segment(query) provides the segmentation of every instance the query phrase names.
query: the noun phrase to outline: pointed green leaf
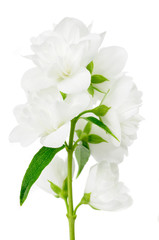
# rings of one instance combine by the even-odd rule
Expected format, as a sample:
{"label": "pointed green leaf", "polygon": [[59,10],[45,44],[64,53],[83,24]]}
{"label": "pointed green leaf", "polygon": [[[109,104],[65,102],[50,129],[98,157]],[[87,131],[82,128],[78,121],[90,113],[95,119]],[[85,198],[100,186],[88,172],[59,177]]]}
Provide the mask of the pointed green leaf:
{"label": "pointed green leaf", "polygon": [[93,134],[92,134],[88,136],[88,142],[92,144],[98,144],[102,142],[108,142],[106,140],[97,135]]}
{"label": "pointed green leaf", "polygon": [[94,95],[94,89],[91,83],[89,87],[87,90],[90,95],[92,95],[93,98]]}
{"label": "pointed green leaf", "polygon": [[61,188],[57,186],[57,185],[50,181],[49,181],[51,189],[55,192],[53,193],[57,193],[55,194],[60,195],[61,191]]}
{"label": "pointed green leaf", "polygon": [[43,170],[52,160],[56,153],[62,150],[65,146],[64,145],[58,148],[51,148],[43,147],[36,153],[31,162],[24,176],[22,183],[20,194],[20,205],[22,205],[26,199],[30,190],[30,189],[35,182],[38,178]]}
{"label": "pointed green leaf", "polygon": [[106,81],[110,81],[108,79],[101,75],[93,75],[92,74],[91,81],[93,84],[97,84],[105,82]]}
{"label": "pointed green leaf", "polygon": [[91,74],[92,74],[94,66],[93,61],[89,63],[86,68],[87,68],[87,69],[90,73]]}
{"label": "pointed green leaf", "polygon": [[91,110],[91,112],[98,116],[103,116],[107,113],[110,108],[111,107],[108,107],[104,105],[101,105]]}
{"label": "pointed green leaf", "polygon": [[76,147],[75,154],[78,164],[79,168],[78,169],[77,177],[78,177],[83,169],[89,158],[90,154],[90,150],[84,146],[83,145],[79,145]]}
{"label": "pointed green leaf", "polygon": [[106,133],[110,134],[112,136],[117,140],[120,141],[118,139],[111,131],[107,126],[108,125],[106,125],[101,121],[93,117],[83,117],[83,119],[84,119],[91,122],[96,125],[100,127],[106,131]]}
{"label": "pointed green leaf", "polygon": [[65,100],[67,96],[67,94],[60,91],[60,93],[62,96],[63,100]]}
{"label": "pointed green leaf", "polygon": [[89,134],[91,130],[92,124],[91,122],[88,122],[85,127],[83,131],[85,132],[83,133]]}

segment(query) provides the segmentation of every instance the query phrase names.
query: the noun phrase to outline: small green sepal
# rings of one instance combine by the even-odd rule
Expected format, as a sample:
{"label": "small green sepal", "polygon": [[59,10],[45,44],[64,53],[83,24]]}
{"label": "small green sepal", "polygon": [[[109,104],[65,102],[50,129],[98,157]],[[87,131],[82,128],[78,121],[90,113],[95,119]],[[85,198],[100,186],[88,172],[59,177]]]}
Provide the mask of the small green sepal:
{"label": "small green sepal", "polygon": [[99,106],[93,109],[92,108],[92,113],[93,113],[97,116],[102,117],[100,116],[105,116],[108,111],[109,111],[110,107],[108,107],[104,105],[99,105]]}
{"label": "small green sepal", "polygon": [[80,138],[82,134],[82,130],[79,129],[75,131],[78,137],[79,138]]}
{"label": "small green sepal", "polygon": [[53,193],[56,193],[58,197],[61,193],[62,189],[52,182],[48,180],[48,181],[50,184],[51,189],[55,192]]}
{"label": "small green sepal", "polygon": [[108,79],[101,75],[92,75],[91,79],[91,83],[95,84],[99,84],[105,82],[106,81],[110,81]]}
{"label": "small green sepal", "polygon": [[88,137],[88,142],[92,144],[100,144],[98,143],[106,142],[107,144],[107,141],[101,137],[95,134],[90,134]]}
{"label": "small green sepal", "polygon": [[68,179],[66,178],[63,183],[62,190],[60,196],[60,197],[64,199],[67,199],[68,195]]}
{"label": "small green sepal", "polygon": [[89,88],[87,90],[89,94],[93,97],[94,95],[94,89],[92,84],[90,84]]}
{"label": "small green sepal", "polygon": [[92,74],[94,66],[93,61],[92,61],[87,65],[86,69],[87,67],[87,69],[90,73],[91,74]]}
{"label": "small green sepal", "polygon": [[68,179],[66,178],[63,183],[62,190],[64,191],[68,191]]}
{"label": "small green sepal", "polygon": [[90,122],[88,122],[85,127],[83,131],[84,133],[89,134],[91,130],[92,126],[92,123]]}
{"label": "small green sepal", "polygon": [[80,137],[80,140],[86,142],[88,141],[88,134],[87,134],[84,132],[83,131]]}
{"label": "small green sepal", "polygon": [[62,95],[63,100],[65,100],[67,96],[67,94],[60,91],[61,97]]}
{"label": "small green sepal", "polygon": [[55,194],[58,194],[54,196],[57,198],[67,199],[68,195],[68,189],[67,178],[66,178],[63,183],[62,189],[58,186],[52,182],[50,181],[48,181],[50,184],[51,189],[53,190]]}
{"label": "small green sepal", "polygon": [[88,142],[82,141],[82,145],[89,150],[90,150],[90,148]]}
{"label": "small green sepal", "polygon": [[91,195],[91,193],[84,193],[84,195],[81,201],[83,205],[84,204],[89,204]]}

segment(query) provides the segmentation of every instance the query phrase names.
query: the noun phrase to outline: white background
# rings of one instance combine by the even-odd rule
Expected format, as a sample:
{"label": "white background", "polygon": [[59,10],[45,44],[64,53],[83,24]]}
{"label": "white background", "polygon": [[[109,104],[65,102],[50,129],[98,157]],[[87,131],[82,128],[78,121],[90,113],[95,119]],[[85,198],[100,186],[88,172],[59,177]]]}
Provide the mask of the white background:
{"label": "white background", "polygon": [[[133,206],[127,210],[112,213],[93,210],[85,205],[79,209],[76,224],[76,240],[96,239],[105,240],[114,240],[119,239],[126,240],[151,239],[155,240],[159,239],[159,152],[159,78],[159,9],[157,0],[84,0],[25,0],[5,0],[0,3],[0,102],[1,123],[0,128],[0,162],[0,218],[1,222],[0,239],[5,240],[15,239],[20,240],[43,240],[61,240],[68,239],[68,229],[64,203],[34,186],[30,192],[29,196],[23,207],[19,207],[19,191],[24,173],[32,157],[41,146],[38,142],[27,148],[23,148],[17,144],[9,144],[8,139],[9,133],[16,123],[12,113],[14,106],[25,101],[25,97],[20,85],[21,76],[33,64],[20,56],[30,54],[29,39],[43,31],[51,28],[53,22],[57,23],[66,16],[79,18],[87,24],[94,22],[93,31],[98,32],[107,31],[106,37],[103,46],[116,45],[122,46],[128,51],[129,57],[125,70],[132,75],[139,89],[143,91],[143,104],[141,112],[145,119],[141,124],[138,134],[138,139],[130,149],[128,158],[120,165],[120,171],[121,180],[127,185],[134,200]],[[79,201],[81,197],[89,167],[88,165],[75,186],[75,202]]]}

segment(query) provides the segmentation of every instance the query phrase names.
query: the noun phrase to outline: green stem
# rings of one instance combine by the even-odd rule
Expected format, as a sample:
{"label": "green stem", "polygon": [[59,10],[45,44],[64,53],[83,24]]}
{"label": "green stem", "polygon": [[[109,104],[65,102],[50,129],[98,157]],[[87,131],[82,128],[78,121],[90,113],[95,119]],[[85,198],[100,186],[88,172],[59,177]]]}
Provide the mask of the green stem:
{"label": "green stem", "polygon": [[75,128],[76,120],[77,122],[76,118],[72,120],[71,121],[71,127],[69,141],[68,150],[67,148],[68,154],[68,205],[69,203],[68,209],[68,213],[67,215],[69,223],[69,226],[70,240],[75,240],[75,220],[76,216],[74,215],[73,202],[72,185],[72,170],[73,152],[73,141]]}
{"label": "green stem", "polygon": [[68,203],[66,198],[64,199],[67,211],[67,215],[69,210],[68,207]]}
{"label": "green stem", "polygon": [[83,204],[82,201],[76,206],[76,207],[74,211],[74,215],[76,215],[77,209]]}
{"label": "green stem", "polygon": [[75,149],[79,141],[80,142],[82,139],[79,138],[74,144],[73,147],[73,151]]}

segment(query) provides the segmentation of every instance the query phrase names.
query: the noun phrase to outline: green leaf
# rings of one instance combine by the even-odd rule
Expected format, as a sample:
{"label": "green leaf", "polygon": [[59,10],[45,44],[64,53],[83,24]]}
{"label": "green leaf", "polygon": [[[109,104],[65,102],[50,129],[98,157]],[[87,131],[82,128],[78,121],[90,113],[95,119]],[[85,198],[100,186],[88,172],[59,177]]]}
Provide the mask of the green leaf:
{"label": "green leaf", "polygon": [[57,185],[50,181],[49,181],[51,189],[58,195],[60,195],[61,191],[61,188],[57,186]]}
{"label": "green leaf", "polygon": [[91,83],[89,87],[87,90],[90,95],[92,95],[93,98],[94,95],[94,89]]}
{"label": "green leaf", "polygon": [[90,122],[88,122],[85,127],[83,131],[85,132],[83,133],[89,134],[91,130],[92,126],[92,123]]}
{"label": "green leaf", "polygon": [[99,136],[94,134],[92,134],[88,136],[88,142],[92,144],[98,144],[102,142],[108,142]]}
{"label": "green leaf", "polygon": [[108,107],[104,105],[101,105],[91,110],[91,112],[98,116],[103,116],[107,113],[110,108],[111,107]]}
{"label": "green leaf", "polygon": [[63,146],[62,146],[58,148],[51,148],[43,147],[36,153],[31,162],[24,176],[21,187],[20,196],[20,205],[22,205],[26,199],[30,190],[30,189],[35,182],[38,178],[43,170],[52,160],[56,153],[62,150],[65,146],[64,144]]}
{"label": "green leaf", "polygon": [[91,74],[92,74],[94,66],[93,61],[89,63],[86,68],[87,68],[87,69],[90,73]]}
{"label": "green leaf", "polygon": [[106,133],[110,134],[112,136],[117,140],[120,141],[118,139],[111,131],[107,126],[108,125],[106,125],[101,121],[93,117],[83,117],[83,119],[84,119],[91,122],[96,125],[100,127],[106,131]]}
{"label": "green leaf", "polygon": [[101,75],[92,75],[91,79],[91,83],[96,84],[102,83],[106,81],[110,81],[108,79]]}
{"label": "green leaf", "polygon": [[76,130],[76,135],[77,133],[78,138],[80,138],[82,134],[82,130],[78,129],[80,130]]}
{"label": "green leaf", "polygon": [[79,168],[78,169],[77,177],[78,177],[83,169],[89,158],[90,154],[90,150],[84,146],[83,145],[79,145],[76,147],[75,154],[78,164]]}
{"label": "green leaf", "polygon": [[62,96],[63,100],[65,100],[67,96],[67,94],[60,91],[60,93]]}

